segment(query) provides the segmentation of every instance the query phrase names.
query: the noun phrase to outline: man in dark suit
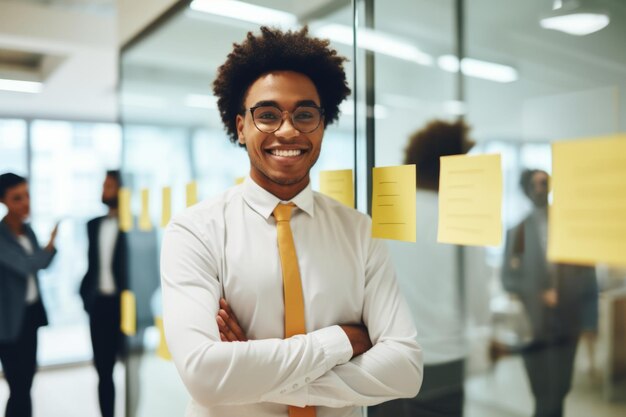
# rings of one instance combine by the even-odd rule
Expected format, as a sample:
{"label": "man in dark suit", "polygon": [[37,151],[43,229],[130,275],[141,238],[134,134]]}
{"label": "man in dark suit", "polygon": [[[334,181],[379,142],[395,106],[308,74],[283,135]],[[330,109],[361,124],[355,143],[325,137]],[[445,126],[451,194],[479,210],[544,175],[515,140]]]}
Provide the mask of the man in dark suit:
{"label": "man in dark suit", "polygon": [[107,215],[88,221],[87,228],[89,244],[88,257],[88,270],[81,284],[80,293],[90,320],[90,329],[95,365],[99,378],[98,392],[101,412],[103,417],[114,417],[115,391],[113,379],[113,371],[117,356],[122,353],[123,339],[120,329],[120,295],[123,290],[128,288],[128,251],[126,234],[119,231],[118,214],[118,193],[121,186],[120,171],[108,171],[103,186],[102,201],[108,208]]}
{"label": "man in dark suit", "polygon": [[522,349],[522,356],[535,402],[535,417],[562,417],[564,401],[571,387],[576,349],[581,330],[581,308],[585,301],[585,295],[591,291],[597,291],[595,269],[591,267],[550,263],[546,258],[547,244],[549,175],[542,170],[527,170],[522,175],[520,183],[525,193],[534,205],[532,212],[517,226],[508,231],[502,275],[504,288],[523,303],[533,331],[532,343]]}

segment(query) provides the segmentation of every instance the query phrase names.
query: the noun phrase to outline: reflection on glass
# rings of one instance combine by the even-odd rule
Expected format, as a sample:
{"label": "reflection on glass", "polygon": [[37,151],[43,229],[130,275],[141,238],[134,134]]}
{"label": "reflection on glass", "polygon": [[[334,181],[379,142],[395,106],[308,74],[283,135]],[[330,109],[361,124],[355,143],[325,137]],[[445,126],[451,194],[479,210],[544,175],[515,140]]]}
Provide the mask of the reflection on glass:
{"label": "reflection on glass", "polygon": [[488,323],[488,284],[489,272],[486,266],[484,250],[479,247],[466,247],[462,249],[453,245],[438,243],[438,225],[441,212],[440,205],[446,203],[441,195],[440,181],[442,157],[464,154],[474,145],[468,136],[468,128],[462,121],[452,122],[433,120],[410,136],[404,150],[404,164],[415,164],[417,189],[413,197],[416,202],[416,244],[388,241],[400,287],[410,307],[423,351],[425,377],[420,392],[415,398],[395,400],[369,408],[368,415],[373,417],[430,415],[435,416],[459,416],[463,415],[465,391],[464,384],[465,370],[468,365],[468,341],[476,338],[479,327]]}
{"label": "reflection on glass", "polygon": [[520,185],[533,206],[531,213],[517,226],[508,232],[505,255],[502,271],[503,287],[514,297],[521,301],[530,325],[530,336],[524,344],[516,347],[520,351],[535,401],[535,416],[560,416],[564,414],[565,399],[571,388],[575,357],[580,335],[584,330],[591,338],[598,330],[598,293],[595,268],[551,263],[546,260],[548,232],[548,208],[549,176],[544,170],[525,170],[521,176]]}
{"label": "reflection on glass", "polygon": [[[502,1],[483,0],[466,9],[465,50],[468,56],[506,64],[517,70],[517,80],[504,84],[471,77],[465,77],[466,120],[474,127],[483,152],[502,152],[504,193],[503,216],[507,237],[504,247],[488,248],[489,264],[495,267],[491,305],[492,314],[491,357],[494,361],[493,371],[475,375],[468,380],[468,398],[483,402],[484,407],[508,414],[543,416],[578,416],[589,415],[610,417],[624,414],[624,405],[611,400],[626,397],[623,380],[612,376],[621,373],[619,364],[624,357],[612,352],[617,340],[623,340],[623,326],[616,328],[612,312],[626,296],[623,273],[616,281],[605,268],[587,268],[549,263],[546,259],[546,228],[550,221],[543,206],[551,202],[550,190],[542,185],[555,168],[549,143],[575,138],[594,137],[625,130],[626,117],[619,93],[626,85],[609,67],[625,65],[621,39],[626,35],[621,1],[611,0],[603,1],[603,8],[611,13],[611,24],[593,35],[577,37],[537,28],[540,19],[562,4],[565,10],[575,6],[572,1],[519,2],[498,17],[505,37],[493,36],[493,28],[487,28],[484,20]],[[524,176],[527,186],[520,188],[520,178],[525,169],[537,169]]]}

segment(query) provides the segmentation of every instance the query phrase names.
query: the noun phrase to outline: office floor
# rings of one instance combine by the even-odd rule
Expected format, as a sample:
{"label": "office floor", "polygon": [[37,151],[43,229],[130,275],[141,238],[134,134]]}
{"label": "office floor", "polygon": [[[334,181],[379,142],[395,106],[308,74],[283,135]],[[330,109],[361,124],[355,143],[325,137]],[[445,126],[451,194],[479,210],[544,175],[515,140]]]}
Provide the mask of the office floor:
{"label": "office floor", "polygon": [[[521,417],[530,416],[532,412],[532,402],[522,364],[518,357],[510,357],[501,360],[491,371],[471,378],[466,383],[467,400],[465,417]],[[33,417],[98,417],[96,388],[97,384],[97,375],[90,365],[44,371],[37,374],[33,391],[35,413]],[[146,355],[143,360],[140,369],[140,375],[143,386],[138,411],[138,417],[175,417],[183,415],[188,397],[171,363],[163,361],[151,355]],[[600,385],[592,383],[584,372],[579,370],[576,375],[573,388],[567,400],[566,417],[616,417],[626,415],[626,403],[608,403],[603,400]],[[119,363],[114,374],[119,393],[122,392],[124,384],[124,369]],[[0,415],[8,394],[8,389],[4,381],[0,381]],[[116,407],[118,416],[123,416],[124,403],[119,395]]]}
{"label": "office floor", "polygon": [[[37,372],[32,391],[34,417],[100,417],[97,393],[97,373],[91,365],[86,364],[78,366],[60,369],[54,369]],[[124,382],[124,368],[117,363],[114,373],[114,378],[117,392],[116,399],[116,416],[123,416],[124,404],[123,398]],[[3,415],[4,409],[8,396],[8,387],[5,381],[0,379],[0,415]]]}
{"label": "office floor", "polygon": [[[484,374],[470,378],[466,382],[466,417],[517,417],[532,416],[533,402],[522,362],[519,357],[510,357],[500,360],[492,370]],[[583,368],[578,367],[574,378],[572,389],[566,400],[565,417],[616,417],[626,415],[626,403],[608,403],[603,399],[601,385],[598,380],[591,380]]]}

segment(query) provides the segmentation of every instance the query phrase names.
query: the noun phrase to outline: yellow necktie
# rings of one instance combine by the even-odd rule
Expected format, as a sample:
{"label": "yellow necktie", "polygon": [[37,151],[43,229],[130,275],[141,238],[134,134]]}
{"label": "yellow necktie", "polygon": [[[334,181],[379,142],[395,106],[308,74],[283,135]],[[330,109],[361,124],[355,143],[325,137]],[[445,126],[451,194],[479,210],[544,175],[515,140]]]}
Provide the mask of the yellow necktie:
{"label": "yellow necktie", "polygon": [[[306,333],[304,305],[302,286],[296,251],[290,224],[291,213],[295,205],[291,203],[289,204],[278,204],[273,213],[277,224],[277,236],[279,253],[281,264],[283,277],[285,312],[285,338]],[[315,417],[315,407],[308,407],[302,408],[293,406],[289,406],[289,417]]]}

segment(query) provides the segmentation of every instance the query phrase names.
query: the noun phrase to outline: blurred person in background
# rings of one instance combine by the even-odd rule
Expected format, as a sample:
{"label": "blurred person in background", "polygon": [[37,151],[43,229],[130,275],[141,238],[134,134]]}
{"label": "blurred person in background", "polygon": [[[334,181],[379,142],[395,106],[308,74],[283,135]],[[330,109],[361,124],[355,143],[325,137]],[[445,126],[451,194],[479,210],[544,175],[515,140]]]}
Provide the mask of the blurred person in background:
{"label": "blurred person in background", "polygon": [[[416,184],[417,240],[415,244],[392,241],[388,243],[402,293],[407,299],[423,350],[424,360],[424,382],[418,395],[411,399],[399,399],[368,408],[368,417],[427,417],[462,416],[464,399],[464,371],[468,350],[466,316],[482,317],[476,321],[489,322],[487,280],[488,276],[484,250],[480,248],[461,248],[453,245],[437,243],[440,161],[441,156],[466,154],[475,143],[468,138],[469,127],[462,121],[450,122],[435,119],[411,136],[407,145],[403,163],[416,165]],[[462,271],[459,266],[461,256],[463,260]]]}
{"label": "blurred person in background", "polygon": [[0,202],[4,204],[8,211],[0,223],[0,359],[5,377],[9,385],[10,393],[5,412],[5,417],[32,417],[32,404],[30,392],[36,370],[37,336],[38,328],[48,324],[45,309],[42,302],[37,274],[39,270],[47,268],[57,252],[54,246],[58,225],[54,227],[46,246],[41,248],[33,231],[27,221],[30,214],[30,199],[27,179],[12,173],[0,174]]}
{"label": "blurred person in background", "polygon": [[597,328],[597,300],[590,302],[590,294],[597,298],[597,286],[595,268],[590,267],[551,263],[546,257],[547,250],[549,175],[543,170],[532,169],[523,171],[520,181],[522,189],[533,205],[532,211],[519,225],[508,231],[502,273],[503,287],[513,296],[519,298],[524,306],[532,328],[532,342],[521,350],[522,356],[535,402],[534,417],[563,417],[565,398],[570,390],[577,346],[583,327],[594,321]]}
{"label": "blurred person in background", "polygon": [[124,340],[120,327],[121,316],[120,293],[128,286],[128,263],[127,236],[119,230],[118,213],[118,195],[121,184],[120,171],[107,171],[103,186],[102,201],[108,208],[108,214],[88,221],[87,228],[89,246],[88,253],[88,270],[81,283],[80,293],[85,309],[89,316],[91,338],[93,350],[94,364],[99,377],[98,394],[102,417],[114,417],[115,389],[113,378],[113,371],[116,360],[123,352]]}

